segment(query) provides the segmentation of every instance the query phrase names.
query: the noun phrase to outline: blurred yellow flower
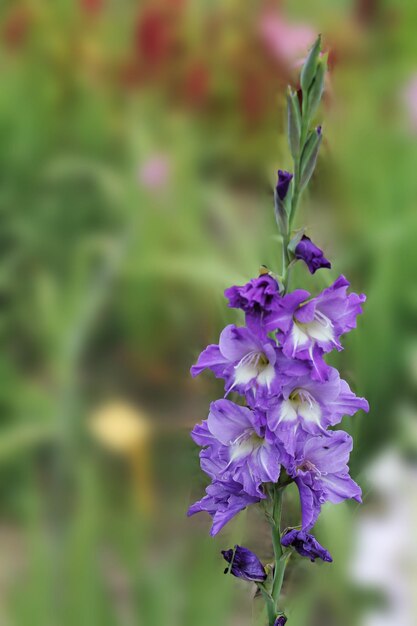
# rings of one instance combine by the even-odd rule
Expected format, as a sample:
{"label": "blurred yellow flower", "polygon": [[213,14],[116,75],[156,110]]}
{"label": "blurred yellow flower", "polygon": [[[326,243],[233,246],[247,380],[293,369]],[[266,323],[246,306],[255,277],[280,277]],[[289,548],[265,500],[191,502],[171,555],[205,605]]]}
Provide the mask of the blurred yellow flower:
{"label": "blurred yellow flower", "polygon": [[95,411],[89,420],[88,424],[90,432],[97,442],[112,452],[124,457],[129,465],[134,485],[134,489],[140,510],[147,515],[153,510],[154,503],[153,488],[153,481],[150,457],[150,445],[152,434],[152,428],[150,419],[135,407],[123,401],[114,401],[106,404]]}
{"label": "blurred yellow flower", "polygon": [[114,401],[103,406],[94,412],[89,421],[89,429],[93,436],[99,443],[113,452],[125,455],[130,453],[149,440],[151,433],[151,426],[150,421],[144,414],[134,407],[123,401]]}

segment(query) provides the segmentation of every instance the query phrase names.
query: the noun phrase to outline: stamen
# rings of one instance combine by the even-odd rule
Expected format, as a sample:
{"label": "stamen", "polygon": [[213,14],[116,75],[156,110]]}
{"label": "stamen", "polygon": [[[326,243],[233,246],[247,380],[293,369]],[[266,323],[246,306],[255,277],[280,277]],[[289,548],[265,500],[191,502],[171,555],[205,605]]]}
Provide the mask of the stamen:
{"label": "stamen", "polygon": [[326,328],[333,328],[333,324],[330,319],[326,316],[320,311],[316,309],[315,313],[314,314],[314,319],[319,323]]}
{"label": "stamen", "polygon": [[241,360],[234,367],[235,370],[242,366],[247,365],[251,365],[260,373],[269,365],[269,361],[264,353],[255,350],[249,352],[241,358]]}
{"label": "stamen", "polygon": [[297,466],[297,471],[310,472],[314,473],[317,476],[321,476],[321,473],[313,463],[308,460],[304,460],[301,465]]}

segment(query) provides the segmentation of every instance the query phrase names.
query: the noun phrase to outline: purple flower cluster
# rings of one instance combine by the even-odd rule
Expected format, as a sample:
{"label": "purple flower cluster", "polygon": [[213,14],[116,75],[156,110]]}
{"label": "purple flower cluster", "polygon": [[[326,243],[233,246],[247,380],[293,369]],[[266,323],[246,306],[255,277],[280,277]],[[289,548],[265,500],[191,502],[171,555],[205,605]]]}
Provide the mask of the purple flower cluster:
{"label": "purple flower cluster", "polygon": [[[331,429],[346,415],[352,415],[359,409],[368,410],[368,401],[355,395],[337,370],[327,364],[323,356],[334,349],[342,350],[340,337],[355,327],[365,296],[348,292],[349,282],[342,276],[317,296],[311,297],[309,292],[299,289],[283,295],[276,280],[270,274],[264,274],[242,286],[233,286],[224,292],[231,307],[242,309],[245,314],[245,326],[228,325],[221,333],[219,343],[208,346],[201,354],[191,370],[193,377],[208,369],[224,381],[226,398],[212,402],[208,418],[194,428],[191,436],[202,449],[200,453],[201,467],[211,480],[204,497],[189,508],[189,515],[202,511],[208,512],[213,520],[211,535],[217,534],[226,523],[245,507],[267,498],[266,483],[277,483],[282,471],[295,482],[300,493],[302,520],[301,534],[286,538],[287,543],[311,558],[330,558],[307,532],[314,526],[324,503],[337,503],[350,498],[361,501],[361,490],[349,475],[348,460],[352,445],[352,438],[343,431]],[[226,397],[232,391],[240,395],[243,401],[238,405]]]}

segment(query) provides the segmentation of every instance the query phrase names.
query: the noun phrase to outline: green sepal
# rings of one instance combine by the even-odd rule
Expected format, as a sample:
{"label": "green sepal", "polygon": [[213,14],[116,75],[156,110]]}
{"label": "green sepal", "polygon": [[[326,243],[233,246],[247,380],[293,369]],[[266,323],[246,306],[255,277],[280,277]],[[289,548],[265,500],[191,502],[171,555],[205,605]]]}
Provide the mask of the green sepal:
{"label": "green sepal", "polygon": [[303,95],[307,94],[316,74],[318,61],[321,49],[321,36],[320,34],[312,47],[306,60],[302,68],[301,73],[300,81]]}
{"label": "green sepal", "polygon": [[276,188],[274,194],[275,216],[280,233],[283,235],[288,232],[289,225],[287,204],[286,200],[287,200],[289,194],[287,192],[287,196],[283,202],[279,197]]}
{"label": "green sepal", "polygon": [[285,199],[281,200],[278,195],[276,187],[275,186],[274,192],[274,196],[275,214],[277,223],[281,234],[284,235],[288,233],[289,225],[289,219],[291,212],[294,180],[292,179],[289,186]]}
{"label": "green sepal", "polygon": [[305,233],[305,228],[296,231],[290,241],[288,245],[288,251],[293,255],[295,255],[295,250],[298,244],[301,240]]}
{"label": "green sepal", "polygon": [[300,148],[301,126],[301,113],[297,93],[295,92],[289,86],[287,93],[288,138],[291,154],[294,160],[298,158]]}
{"label": "green sepal", "polygon": [[311,119],[314,115],[321,101],[325,84],[325,79],[327,68],[327,61],[328,55],[326,54],[319,58],[317,66],[317,70],[313,82],[310,87],[307,98],[307,105],[309,118]]}
{"label": "green sepal", "polygon": [[263,584],[266,590],[270,593],[272,589],[273,580],[274,572],[274,564],[270,563],[267,563],[264,568],[266,572],[267,576],[267,577]]}
{"label": "green sepal", "polygon": [[320,146],[322,141],[322,133],[316,129],[310,133],[303,151],[301,159],[301,165],[300,186],[303,190],[308,183],[314,171]]}

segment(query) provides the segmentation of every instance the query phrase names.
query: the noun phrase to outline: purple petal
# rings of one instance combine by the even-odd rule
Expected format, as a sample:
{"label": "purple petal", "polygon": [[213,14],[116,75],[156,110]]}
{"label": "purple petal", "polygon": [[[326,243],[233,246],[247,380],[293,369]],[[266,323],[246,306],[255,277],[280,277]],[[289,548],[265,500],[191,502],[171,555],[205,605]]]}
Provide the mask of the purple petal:
{"label": "purple petal", "polygon": [[223,399],[211,403],[210,408],[210,412],[207,421],[209,431],[216,437],[216,439],[224,445],[228,445],[235,440],[247,429],[252,427],[252,413],[250,409],[240,406],[229,400]]}
{"label": "purple petal", "polygon": [[237,327],[234,325],[229,325],[221,333],[219,341],[219,347],[221,355],[230,362],[238,362],[247,354],[252,351],[262,351],[262,342],[250,330],[245,327]]}
{"label": "purple petal", "polygon": [[330,430],[327,436],[311,437],[306,443],[304,447],[304,458],[309,460],[322,474],[334,473],[345,470],[353,444],[352,437],[343,431],[339,431],[331,432]]}
{"label": "purple petal", "polygon": [[302,522],[302,529],[308,530],[313,527],[316,522],[321,510],[321,505],[319,496],[312,490],[310,486],[306,485],[300,478],[296,478],[295,481],[299,490],[301,506]]}
{"label": "purple petal", "polygon": [[198,376],[204,369],[211,369],[219,376],[224,369],[224,368],[228,363],[227,359],[221,354],[219,346],[215,344],[210,344],[200,355],[196,364],[191,367],[191,373],[193,377]]}
{"label": "purple petal", "polygon": [[322,481],[326,490],[327,499],[331,502],[335,504],[339,503],[347,499],[353,499],[360,503],[362,502],[362,491],[358,484],[351,478],[347,472],[340,474],[332,474],[322,477]]}

